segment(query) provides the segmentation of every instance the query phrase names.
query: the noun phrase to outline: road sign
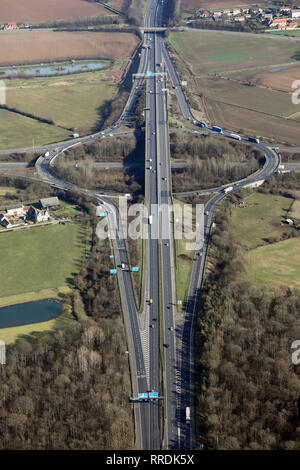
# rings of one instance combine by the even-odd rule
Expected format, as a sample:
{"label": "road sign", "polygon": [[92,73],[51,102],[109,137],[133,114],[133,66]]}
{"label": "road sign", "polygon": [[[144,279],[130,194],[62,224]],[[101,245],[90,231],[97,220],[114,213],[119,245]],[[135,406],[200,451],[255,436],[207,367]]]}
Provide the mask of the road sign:
{"label": "road sign", "polygon": [[100,217],[104,217],[108,215],[108,213],[107,212],[103,212],[99,214]]}
{"label": "road sign", "polygon": [[138,272],[139,271],[139,267],[132,267],[132,271],[134,272]]}
{"label": "road sign", "polygon": [[138,398],[140,398],[147,399],[148,397],[148,393],[138,393]]}
{"label": "road sign", "polygon": [[110,274],[116,274],[117,272],[117,270],[115,269],[110,269]]}
{"label": "road sign", "polygon": [[154,72],[150,71],[147,71],[147,75],[150,76],[154,76]]}
{"label": "road sign", "polygon": [[158,392],[150,392],[149,394],[149,398],[158,398]]}
{"label": "road sign", "polygon": [[114,258],[114,255],[112,255],[108,256],[112,259]]}

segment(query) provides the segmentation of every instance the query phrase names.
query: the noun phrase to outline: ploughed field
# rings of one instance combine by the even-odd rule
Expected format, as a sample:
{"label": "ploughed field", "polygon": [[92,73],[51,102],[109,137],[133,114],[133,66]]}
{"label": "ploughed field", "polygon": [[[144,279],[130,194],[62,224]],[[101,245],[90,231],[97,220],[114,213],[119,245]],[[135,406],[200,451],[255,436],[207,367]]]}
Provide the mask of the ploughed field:
{"label": "ploughed field", "polygon": [[97,3],[88,2],[84,0],[30,0],[1,0],[1,22],[4,23],[9,21],[24,22],[44,22],[63,19],[72,19],[86,17],[92,17],[110,15],[110,12]]}
{"label": "ploughed field", "polygon": [[31,31],[33,32],[15,33],[1,33],[0,65],[14,64],[12,65],[57,61],[61,61],[71,59],[100,59],[123,58],[130,57],[134,49],[138,43],[138,38],[134,34],[126,33],[86,32],[63,32],[41,31]]}

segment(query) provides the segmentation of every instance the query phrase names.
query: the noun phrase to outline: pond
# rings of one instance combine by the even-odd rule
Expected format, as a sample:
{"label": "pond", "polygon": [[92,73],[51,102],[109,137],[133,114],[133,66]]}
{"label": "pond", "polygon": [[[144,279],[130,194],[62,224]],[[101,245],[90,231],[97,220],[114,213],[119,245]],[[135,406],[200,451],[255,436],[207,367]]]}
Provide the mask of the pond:
{"label": "pond", "polygon": [[108,64],[100,61],[93,61],[91,62],[61,63],[41,65],[25,66],[14,66],[10,68],[4,67],[0,67],[0,78],[21,78],[57,76],[65,75],[69,74],[97,71],[102,69]]}
{"label": "pond", "polygon": [[44,300],[36,301],[13,305],[0,308],[0,328],[6,328],[30,324],[48,321],[57,317],[62,313],[62,303],[55,299],[46,299]]}

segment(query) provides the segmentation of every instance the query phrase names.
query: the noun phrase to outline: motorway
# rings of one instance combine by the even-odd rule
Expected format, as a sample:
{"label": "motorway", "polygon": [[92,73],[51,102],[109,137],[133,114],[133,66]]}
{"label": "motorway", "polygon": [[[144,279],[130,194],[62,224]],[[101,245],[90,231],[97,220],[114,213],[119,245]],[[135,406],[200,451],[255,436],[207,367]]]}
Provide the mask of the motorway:
{"label": "motorway", "polygon": [[[168,54],[161,32],[149,31],[144,34],[144,42],[152,47],[140,51],[139,78],[135,79],[126,105],[117,124],[110,129],[92,135],[45,147],[50,156],[37,158],[36,168],[43,181],[55,187],[66,190],[75,189],[88,196],[92,197],[108,211],[109,228],[116,259],[118,279],[128,343],[133,396],[152,389],[164,396],[164,401],[137,402],[133,405],[135,413],[136,442],[137,448],[156,450],[163,448],[174,449],[196,449],[195,420],[193,342],[201,285],[202,285],[213,210],[226,195],[223,187],[214,189],[214,194],[205,207],[203,238],[198,245],[190,283],[186,313],[179,322],[176,307],[174,247],[172,223],[169,211],[172,200],[169,135],[167,105],[166,80],[164,73],[168,71],[184,117],[191,122],[193,117]],[[137,312],[124,237],[124,228],[114,205],[99,192],[77,188],[69,183],[59,180],[51,171],[56,157],[68,148],[98,139],[120,135],[119,129],[134,111],[135,105],[146,81],[145,137],[145,198],[148,214],[153,216],[153,222],[145,224],[149,235],[146,244],[146,271],[145,276],[146,300],[153,299],[151,305],[147,301],[142,315]],[[273,173],[279,162],[276,152],[267,144],[253,144],[266,154],[266,161],[263,169],[250,177],[232,184],[234,190],[259,182]],[[162,24],[162,0],[150,0],[145,17],[145,27],[151,28]],[[140,319],[146,312],[149,317],[146,342],[142,337]],[[185,406],[191,406],[191,424],[185,424]],[[148,347],[149,366],[147,369],[145,352]],[[161,209],[161,213],[154,208],[158,205]],[[147,76],[147,71],[154,73]],[[122,269],[122,262],[126,268]]]}

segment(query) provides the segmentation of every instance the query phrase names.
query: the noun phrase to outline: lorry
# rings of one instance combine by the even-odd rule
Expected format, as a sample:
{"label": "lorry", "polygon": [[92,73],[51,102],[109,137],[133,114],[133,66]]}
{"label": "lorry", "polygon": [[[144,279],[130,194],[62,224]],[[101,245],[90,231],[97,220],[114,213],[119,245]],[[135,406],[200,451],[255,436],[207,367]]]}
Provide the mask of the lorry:
{"label": "lorry", "polygon": [[204,122],[200,121],[197,123],[197,126],[207,128],[208,126],[208,124]]}
{"label": "lorry", "polygon": [[253,137],[249,137],[248,140],[249,142],[256,143],[260,143],[260,140],[257,138]]}
{"label": "lorry", "polygon": [[229,187],[224,188],[224,193],[227,193],[233,190],[233,186],[229,186]]}
{"label": "lorry", "polygon": [[186,423],[189,424],[190,424],[190,407],[186,407]]}
{"label": "lorry", "polygon": [[212,127],[211,129],[216,132],[221,133],[223,133],[223,129],[220,127],[216,126],[212,126]]}
{"label": "lorry", "polygon": [[152,215],[149,215],[149,224],[152,224]]}
{"label": "lorry", "polygon": [[237,140],[241,141],[242,139],[240,135],[234,134],[230,134],[229,137],[234,139]]}

